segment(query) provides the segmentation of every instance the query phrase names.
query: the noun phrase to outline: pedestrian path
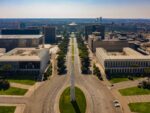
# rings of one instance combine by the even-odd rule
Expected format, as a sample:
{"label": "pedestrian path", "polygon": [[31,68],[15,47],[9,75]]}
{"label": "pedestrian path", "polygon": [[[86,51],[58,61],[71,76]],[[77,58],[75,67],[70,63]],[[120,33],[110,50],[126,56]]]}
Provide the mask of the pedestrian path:
{"label": "pedestrian path", "polygon": [[113,88],[118,89],[122,89],[136,86],[138,85],[138,83],[144,80],[146,80],[146,78],[140,78],[142,79],[138,79],[133,81],[126,81],[118,83],[115,83],[113,87]]}
{"label": "pedestrian path", "polygon": [[28,89],[32,86],[31,85],[27,85],[18,83],[12,83],[11,81],[10,86],[20,88],[24,89]]}
{"label": "pedestrian path", "polygon": [[137,95],[135,96],[125,96],[125,97],[127,101],[127,103],[131,103],[140,102],[150,102],[150,95]]}

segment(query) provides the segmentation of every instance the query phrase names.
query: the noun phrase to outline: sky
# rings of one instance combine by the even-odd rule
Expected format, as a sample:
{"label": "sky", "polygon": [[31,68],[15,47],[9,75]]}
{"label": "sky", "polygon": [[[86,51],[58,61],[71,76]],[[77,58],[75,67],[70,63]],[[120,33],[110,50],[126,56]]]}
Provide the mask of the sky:
{"label": "sky", "polygon": [[99,17],[108,18],[150,18],[150,0],[0,0],[0,18],[95,18]]}

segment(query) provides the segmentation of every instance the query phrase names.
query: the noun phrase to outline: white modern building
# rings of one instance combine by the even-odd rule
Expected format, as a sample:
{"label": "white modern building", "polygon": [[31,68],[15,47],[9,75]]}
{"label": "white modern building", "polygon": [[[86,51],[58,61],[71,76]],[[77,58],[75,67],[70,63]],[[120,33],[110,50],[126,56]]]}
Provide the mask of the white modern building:
{"label": "white modern building", "polygon": [[14,74],[22,73],[20,74],[29,73],[34,74],[39,76],[43,74],[49,63],[50,58],[49,53],[49,49],[39,48],[41,49],[33,48],[18,48],[14,49],[0,57],[0,67],[1,71],[5,71],[6,70],[2,70],[4,65],[9,65],[9,67],[12,67],[8,70],[12,73],[10,74],[16,73]]}
{"label": "white modern building", "polygon": [[123,51],[121,52],[109,52],[102,48],[96,48],[96,56],[99,62],[101,63],[107,74],[119,74],[117,73],[122,74],[144,74],[145,70],[145,69],[150,67],[150,56],[148,55],[144,55],[130,48],[123,48]]}

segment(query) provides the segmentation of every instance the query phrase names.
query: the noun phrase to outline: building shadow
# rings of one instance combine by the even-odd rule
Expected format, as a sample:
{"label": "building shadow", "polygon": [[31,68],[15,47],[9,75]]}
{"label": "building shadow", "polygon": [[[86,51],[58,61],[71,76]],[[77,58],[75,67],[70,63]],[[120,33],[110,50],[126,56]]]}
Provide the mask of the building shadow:
{"label": "building shadow", "polygon": [[80,109],[76,101],[73,101],[71,102],[74,108],[76,113],[81,113]]}

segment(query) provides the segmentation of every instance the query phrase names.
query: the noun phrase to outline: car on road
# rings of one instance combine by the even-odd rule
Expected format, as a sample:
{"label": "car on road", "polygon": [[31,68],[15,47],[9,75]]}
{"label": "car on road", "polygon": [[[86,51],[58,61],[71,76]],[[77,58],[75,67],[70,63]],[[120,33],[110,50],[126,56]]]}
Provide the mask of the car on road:
{"label": "car on road", "polygon": [[114,107],[120,107],[121,106],[118,100],[113,100],[113,103]]}

